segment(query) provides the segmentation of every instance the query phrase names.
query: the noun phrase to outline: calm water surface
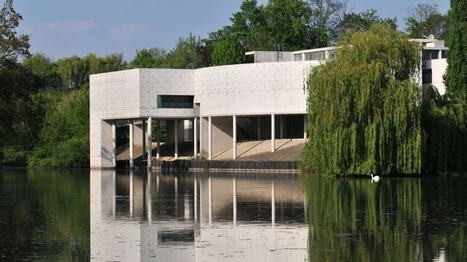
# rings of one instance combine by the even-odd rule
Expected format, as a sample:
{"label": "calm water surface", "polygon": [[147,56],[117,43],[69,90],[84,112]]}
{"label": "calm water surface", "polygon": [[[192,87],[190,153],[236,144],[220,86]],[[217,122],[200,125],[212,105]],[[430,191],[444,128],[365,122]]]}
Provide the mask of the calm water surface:
{"label": "calm water surface", "polygon": [[298,177],[286,175],[215,175],[199,174],[169,175],[147,172],[10,170],[0,170],[0,261],[244,261],[467,261],[467,176],[428,178],[383,179],[374,184],[368,179],[350,179],[342,180],[318,177]]}

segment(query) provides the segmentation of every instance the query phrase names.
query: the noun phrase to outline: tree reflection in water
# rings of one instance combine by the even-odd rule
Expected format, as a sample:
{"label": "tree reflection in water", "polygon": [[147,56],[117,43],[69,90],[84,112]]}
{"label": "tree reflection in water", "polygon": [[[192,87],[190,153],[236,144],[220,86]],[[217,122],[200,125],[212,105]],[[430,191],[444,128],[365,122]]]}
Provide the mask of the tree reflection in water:
{"label": "tree reflection in water", "polygon": [[[467,199],[462,190],[466,185],[465,178],[455,182],[455,178],[446,179],[442,178],[434,179],[407,178],[403,179],[384,179],[377,183],[371,183],[369,179],[346,179],[342,180],[312,176],[306,176],[303,180],[306,195],[307,209],[307,214],[309,218],[309,252],[310,260],[323,261],[419,261],[430,260],[444,256],[449,260],[456,261],[464,261],[467,257],[466,253],[467,247],[465,222],[467,214],[460,212],[450,212],[451,209],[457,209],[466,210],[466,204],[458,205],[454,202]],[[448,194],[452,197],[453,203],[440,203]],[[447,227],[434,226],[437,222]],[[448,222],[454,220],[458,223]],[[446,181],[451,181],[447,186]]]}

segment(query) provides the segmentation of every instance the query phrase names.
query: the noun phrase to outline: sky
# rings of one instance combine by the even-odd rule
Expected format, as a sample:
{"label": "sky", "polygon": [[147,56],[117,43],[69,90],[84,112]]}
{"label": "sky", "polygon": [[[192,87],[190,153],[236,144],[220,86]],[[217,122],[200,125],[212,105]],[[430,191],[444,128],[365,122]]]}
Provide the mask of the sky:
{"label": "sky", "polygon": [[[99,56],[104,56],[115,53],[123,53],[125,61],[129,61],[134,58],[137,50],[156,47],[172,50],[180,37],[186,38],[191,33],[202,38],[208,37],[208,33],[216,31],[224,26],[229,25],[232,14],[239,11],[242,0],[199,0],[195,1],[181,0],[46,0],[39,1],[25,0],[14,0],[14,8],[23,18],[17,31],[22,34],[30,35],[31,53],[42,53],[55,60],[75,55],[82,56],[93,53]],[[444,14],[449,10],[449,0],[350,0],[351,11],[359,12],[374,8],[381,18],[398,17],[399,30],[405,30],[403,19],[407,14],[407,8],[414,7],[420,3],[437,4],[440,12]],[[266,4],[268,0],[258,0],[258,4]]]}

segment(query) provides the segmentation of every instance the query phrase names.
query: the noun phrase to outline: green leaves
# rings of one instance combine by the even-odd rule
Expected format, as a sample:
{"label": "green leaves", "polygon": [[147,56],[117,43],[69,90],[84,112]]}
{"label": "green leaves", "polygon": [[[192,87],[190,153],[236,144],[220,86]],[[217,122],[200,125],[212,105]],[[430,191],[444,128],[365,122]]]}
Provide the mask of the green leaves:
{"label": "green leaves", "polygon": [[448,16],[440,14],[438,10],[438,6],[435,4],[418,4],[416,7],[408,9],[408,16],[409,17],[405,18],[407,28],[406,30],[410,38],[424,38],[432,34],[438,39],[445,39],[448,29]]}
{"label": "green leaves", "polygon": [[62,167],[86,167],[89,163],[89,96],[87,87],[82,89],[74,90],[65,95],[56,95],[54,100],[49,101],[52,103],[47,110],[43,126],[40,132],[40,138],[38,146],[31,156],[28,160],[29,166]]}
{"label": "green leaves", "polygon": [[15,31],[19,24],[19,21],[23,19],[20,14],[16,13],[13,7],[13,0],[6,0],[0,12],[0,67],[4,59],[10,59],[16,61],[17,56],[23,55],[25,56],[29,55],[29,35],[19,34]]}
{"label": "green leaves", "polygon": [[239,40],[232,38],[225,38],[215,44],[214,49],[212,53],[212,61],[214,65],[219,65],[240,64],[245,61],[245,52],[242,45],[241,45]]}
{"label": "green leaves", "polygon": [[330,174],[407,173],[419,173],[421,169],[422,130],[420,124],[420,108],[421,98],[418,85],[410,81],[412,76],[418,72],[419,54],[418,45],[409,41],[394,30],[382,25],[373,25],[368,32],[347,34],[343,37],[335,59],[312,71],[308,84],[309,89],[308,106],[309,117],[308,126],[309,139],[303,158],[304,166],[314,172]]}

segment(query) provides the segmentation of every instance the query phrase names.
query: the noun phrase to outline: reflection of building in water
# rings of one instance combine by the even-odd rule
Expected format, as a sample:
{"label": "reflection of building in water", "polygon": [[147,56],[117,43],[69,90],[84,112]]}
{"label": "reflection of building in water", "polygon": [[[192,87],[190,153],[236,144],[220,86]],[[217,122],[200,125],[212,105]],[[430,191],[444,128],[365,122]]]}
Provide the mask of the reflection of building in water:
{"label": "reflection of building in water", "polygon": [[151,173],[143,174],[118,174],[114,171],[92,170],[91,175],[91,254],[93,261],[154,261],[186,261],[253,260],[302,261],[307,258],[307,243],[308,231],[304,209],[304,198],[297,180],[289,179],[272,180],[272,178],[254,179],[233,176],[225,177],[198,176],[176,177]]}

